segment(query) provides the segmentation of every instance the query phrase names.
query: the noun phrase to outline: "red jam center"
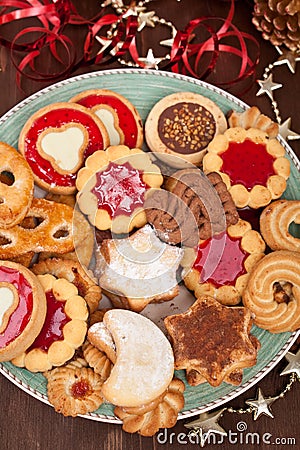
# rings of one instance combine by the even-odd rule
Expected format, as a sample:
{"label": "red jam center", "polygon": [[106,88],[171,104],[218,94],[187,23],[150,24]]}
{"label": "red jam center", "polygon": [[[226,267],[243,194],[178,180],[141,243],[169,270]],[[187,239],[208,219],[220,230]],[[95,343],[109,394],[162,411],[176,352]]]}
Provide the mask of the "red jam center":
{"label": "red jam center", "polygon": [[227,174],[230,178],[232,185],[241,184],[250,190],[256,185],[261,185],[266,186],[269,177],[275,174],[273,166],[274,160],[273,156],[266,151],[266,145],[255,143],[249,139],[247,139],[243,142],[230,142],[227,150],[220,155],[223,161],[221,171]]}
{"label": "red jam center", "polygon": [[83,125],[86,129],[88,133],[89,139],[84,156],[84,159],[97,150],[103,149],[103,140],[101,132],[96,123],[90,115],[78,110],[69,108],[60,108],[49,111],[35,120],[29,129],[26,136],[24,146],[24,151],[25,157],[34,173],[37,176],[49,184],[64,186],[75,186],[76,174],[60,174],[56,172],[51,163],[45,159],[38,153],[36,145],[38,137],[43,131],[50,127],[58,129],[67,124],[72,123],[78,123]]}
{"label": "red jam center", "polygon": [[87,381],[83,380],[80,380],[72,384],[71,390],[71,394],[73,398],[78,399],[82,399],[86,396],[89,395],[91,390],[90,385]]}
{"label": "red jam center", "polygon": [[147,186],[143,181],[141,172],[134,168],[127,162],[121,165],[111,162],[110,162],[106,170],[96,173],[96,184],[91,191],[97,198],[98,208],[106,210],[112,218],[119,215],[131,215],[134,210],[144,204],[144,196]]}
{"label": "red jam center", "polygon": [[196,270],[200,272],[200,282],[202,283],[207,282],[212,284],[217,288],[226,285],[234,285],[238,277],[247,272],[244,266],[244,262],[248,255],[241,247],[240,242],[240,238],[232,238],[225,232],[223,232],[203,242],[197,248],[197,256],[193,266]]}
{"label": "red jam center", "polygon": [[19,304],[11,316],[4,332],[0,334],[0,348],[4,348],[21,334],[27,325],[31,317],[33,308],[33,300],[32,287],[23,275],[23,274],[14,269],[1,266],[0,269],[0,281],[10,283],[17,289],[19,297]]}
{"label": "red jam center", "polygon": [[47,306],[47,311],[45,321],[41,331],[32,345],[29,349],[39,348],[47,352],[49,348],[54,341],[63,340],[63,328],[68,321],[70,320],[64,311],[65,302],[59,301],[54,296],[52,291],[46,292]]}
{"label": "red jam center", "polygon": [[124,145],[126,145],[130,148],[135,148],[137,141],[138,130],[137,126],[136,121],[132,112],[121,100],[114,96],[110,95],[100,95],[92,94],[79,100],[78,103],[88,108],[93,108],[98,106],[96,105],[107,105],[114,109],[118,117],[119,122],[119,126],[124,134]]}

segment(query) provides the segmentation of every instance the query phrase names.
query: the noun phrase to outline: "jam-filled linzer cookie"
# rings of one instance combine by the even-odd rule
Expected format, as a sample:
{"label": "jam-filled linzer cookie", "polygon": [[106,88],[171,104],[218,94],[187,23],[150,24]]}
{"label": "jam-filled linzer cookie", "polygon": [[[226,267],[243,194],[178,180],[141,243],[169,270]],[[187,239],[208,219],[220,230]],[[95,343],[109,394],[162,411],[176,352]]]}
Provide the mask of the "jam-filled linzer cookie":
{"label": "jam-filled linzer cookie", "polygon": [[8,361],[25,351],[33,342],[39,333],[44,323],[46,312],[46,299],[43,288],[38,279],[33,273],[23,266],[16,263],[5,261],[0,261],[0,361]]}
{"label": "jam-filled linzer cookie", "polygon": [[83,344],[86,335],[87,329],[88,309],[85,300],[79,295],[76,286],[63,278],[56,278],[51,274],[36,276],[43,287],[47,301],[47,311],[45,321],[41,330],[34,341],[26,351],[15,358],[11,360],[16,366],[24,367],[33,372],[41,372],[49,370],[54,366],[61,366],[73,357],[75,350]]}
{"label": "jam-filled linzer cookie", "polygon": [[230,225],[226,231],[215,235],[211,238],[200,242],[196,249],[187,249],[185,256],[181,264],[189,269],[192,260],[192,267],[184,278],[184,282],[187,288],[194,291],[196,297],[203,295],[209,295],[215,298],[221,303],[225,305],[235,305],[239,303],[253,265],[264,256],[265,244],[262,238],[258,232],[252,229],[250,223],[240,219],[235,225]]}
{"label": "jam-filled linzer cookie", "polygon": [[104,89],[91,89],[93,90],[84,91],[73,97],[70,101],[75,102],[85,107],[90,109],[100,118],[107,130],[109,137],[110,145],[116,145],[123,144],[131,148],[141,148],[143,141],[143,126],[141,118],[138,112],[131,102],[123,96],[113,91]]}
{"label": "jam-filled linzer cookie", "polygon": [[99,118],[86,108],[74,103],[61,102],[49,105],[35,112],[28,120],[21,131],[19,139],[19,149],[31,168],[36,182],[39,186],[51,192],[59,194],[71,194],[76,191],[75,184],[77,172],[84,164],[85,159],[97,150],[106,148],[109,144],[109,138],[105,127]]}
{"label": "jam-filled linzer cookie", "polygon": [[115,233],[126,233],[145,224],[147,220],[144,208],[146,196],[151,194],[151,188],[159,188],[164,181],[159,168],[153,164],[148,154],[137,148],[130,149],[125,145],[109,146],[106,151],[97,151],[86,160],[85,165],[78,173],[76,184],[78,190],[77,199],[79,207],[84,214],[88,215],[90,222],[100,230],[111,230]]}
{"label": "jam-filled linzer cookie", "polygon": [[203,160],[203,169],[205,173],[216,171],[222,176],[237,207],[242,208],[248,206],[255,209],[268,205],[272,200],[280,197],[286,189],[286,182],[290,173],[290,165],[289,161],[285,156],[285,150],[278,140],[272,138],[264,131],[254,128],[245,129],[241,127],[236,127],[232,128],[228,128],[224,133],[216,136],[208,146],[208,151]]}
{"label": "jam-filled linzer cookie", "polygon": [[165,161],[171,166],[179,168],[183,168],[188,162],[196,165],[200,164],[206,151],[207,146],[216,135],[225,131],[227,127],[226,119],[220,108],[211,100],[201,95],[190,92],[179,92],[167,96],[163,98],[154,105],[147,118],[145,124],[145,138],[150,150],[156,153],[156,156]]}

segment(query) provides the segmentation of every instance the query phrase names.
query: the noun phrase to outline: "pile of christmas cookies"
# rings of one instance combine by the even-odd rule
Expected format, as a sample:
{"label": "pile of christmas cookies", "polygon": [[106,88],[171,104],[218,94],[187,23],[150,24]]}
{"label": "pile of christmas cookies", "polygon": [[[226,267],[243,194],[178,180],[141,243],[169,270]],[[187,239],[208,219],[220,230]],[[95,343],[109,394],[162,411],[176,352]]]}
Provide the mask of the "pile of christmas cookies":
{"label": "pile of christmas cookies", "polygon": [[[277,139],[278,126],[254,106],[241,113],[233,111],[227,117],[213,101],[199,94],[180,92],[164,97],[154,105],[144,123],[133,104],[116,92],[98,89],[81,92],[67,102],[53,103],[35,112],[25,123],[19,136],[18,151],[5,143],[0,143],[0,361],[11,361],[14,365],[45,376],[49,401],[57,411],[67,416],[83,415],[97,410],[103,402],[111,403],[125,431],[151,437],[161,428],[173,428],[184,405],[185,383],[176,376],[176,370],[184,369],[186,384],[193,386],[208,382],[213,388],[223,383],[242,384],[244,369],[255,365],[261,344],[251,332],[253,323],[272,333],[290,332],[300,328],[300,240],[290,233],[291,223],[300,223],[300,201],[283,199],[290,173],[290,164],[283,147]],[[180,284],[194,294],[194,303],[184,311],[165,317],[161,329],[143,314],[150,303],[157,309],[162,302],[177,301]],[[105,297],[110,307],[102,306]]]}

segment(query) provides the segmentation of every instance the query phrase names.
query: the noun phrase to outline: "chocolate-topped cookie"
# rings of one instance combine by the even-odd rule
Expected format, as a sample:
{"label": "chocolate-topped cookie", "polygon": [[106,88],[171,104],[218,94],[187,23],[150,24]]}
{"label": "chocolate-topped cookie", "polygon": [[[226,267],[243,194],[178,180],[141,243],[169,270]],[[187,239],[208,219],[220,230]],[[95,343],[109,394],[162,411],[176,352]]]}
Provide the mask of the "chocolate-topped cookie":
{"label": "chocolate-topped cookie", "polygon": [[185,166],[187,162],[198,165],[201,163],[203,157],[207,147],[216,134],[224,132],[227,127],[226,119],[220,108],[211,100],[201,95],[190,92],[179,92],[165,97],[155,104],[147,117],[145,125],[145,139],[151,151],[157,152],[157,156],[165,161],[170,165],[174,167],[181,168]]}

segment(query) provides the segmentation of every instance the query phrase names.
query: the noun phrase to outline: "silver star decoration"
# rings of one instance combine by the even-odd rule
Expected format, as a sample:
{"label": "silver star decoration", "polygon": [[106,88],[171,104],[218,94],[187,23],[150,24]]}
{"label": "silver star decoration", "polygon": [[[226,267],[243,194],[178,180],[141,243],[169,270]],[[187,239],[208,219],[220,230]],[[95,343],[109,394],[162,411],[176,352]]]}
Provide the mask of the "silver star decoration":
{"label": "silver star decoration", "polygon": [[[102,46],[102,47],[98,52],[97,54],[99,54],[105,51],[110,45],[112,41],[112,39],[104,38],[98,37],[100,36],[95,36],[95,38]],[[113,56],[115,55],[122,46],[124,43],[123,41],[119,41],[114,48],[111,49],[109,53]]]}
{"label": "silver star decoration", "polygon": [[142,31],[145,26],[151,27],[154,28],[156,24],[158,18],[155,14],[155,11],[143,12],[143,11],[139,13],[138,18],[138,27],[137,31],[139,32]]}
{"label": "silver star decoration", "polygon": [[177,29],[173,26],[172,27],[172,37],[168,39],[160,41],[159,43],[160,45],[172,48],[174,43],[174,39],[175,39],[177,33]]}
{"label": "silver star decoration", "polygon": [[300,61],[300,55],[299,51],[293,51],[286,49],[282,49],[276,45],[276,49],[280,55],[278,59],[274,62],[274,66],[278,65],[287,64],[288,67],[293,74],[295,73],[296,69],[296,62]]}
{"label": "silver star decoration", "polygon": [[295,140],[300,139],[300,135],[290,129],[291,123],[291,118],[287,118],[283,123],[279,125],[279,133],[283,139],[288,140]]}
{"label": "silver star decoration", "polygon": [[266,79],[262,80],[257,80],[258,83],[260,87],[260,89],[257,93],[256,95],[259,96],[263,94],[267,94],[273,101],[273,91],[282,87],[282,84],[273,82],[273,76],[271,73]]}
{"label": "silver star decoration", "polygon": [[149,49],[147,53],[146,59],[142,57],[138,58],[138,62],[144,63],[143,64],[146,69],[147,68],[153,68],[158,69],[158,64],[165,58],[155,58],[152,49]]}
{"label": "silver star decoration", "polygon": [[211,413],[202,413],[197,420],[184,424],[185,427],[192,430],[200,436],[200,446],[203,447],[210,434],[218,434],[223,436],[227,436],[227,433],[218,423],[219,418],[223,415],[223,413],[227,408],[222,408],[224,409]]}
{"label": "silver star decoration", "polygon": [[274,418],[273,414],[272,413],[269,408],[271,404],[275,402],[279,397],[278,396],[276,397],[264,398],[263,394],[260,388],[258,390],[258,397],[259,398],[255,399],[246,400],[245,403],[250,406],[254,407],[254,420],[257,420],[258,417],[263,414],[272,418]]}
{"label": "silver star decoration", "polygon": [[285,356],[289,363],[286,368],[282,371],[280,375],[286,375],[288,374],[295,373],[298,378],[299,382],[300,380],[300,350],[297,351],[296,355],[290,352],[288,352]]}

